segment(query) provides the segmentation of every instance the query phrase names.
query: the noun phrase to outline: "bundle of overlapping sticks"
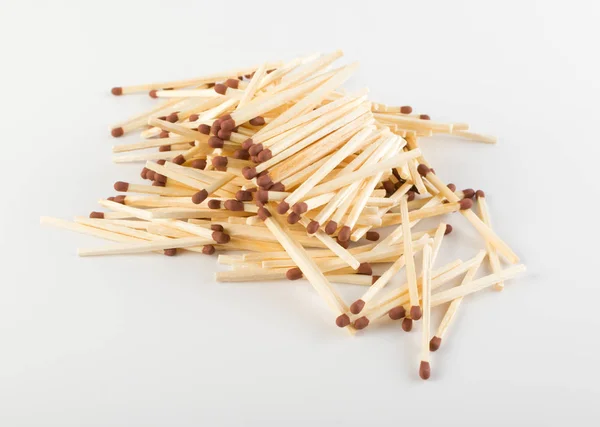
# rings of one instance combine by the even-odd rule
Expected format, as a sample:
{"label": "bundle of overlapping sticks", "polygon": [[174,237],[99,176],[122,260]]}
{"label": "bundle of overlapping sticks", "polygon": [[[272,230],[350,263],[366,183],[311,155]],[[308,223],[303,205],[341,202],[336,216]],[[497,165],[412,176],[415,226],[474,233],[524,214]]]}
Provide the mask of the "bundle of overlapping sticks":
{"label": "bundle of overlapping sticks", "polygon": [[[112,128],[114,138],[141,130],[141,142],[114,146],[115,154],[155,148],[159,151],[115,156],[115,162],[146,162],[140,176],[153,185],[116,182],[114,189],[125,194],[98,202],[107,212],[93,212],[89,218],[77,217],[74,223],[45,217],[41,221],[116,242],[113,246],[79,250],[81,256],[158,252],[173,256],[180,250],[210,254],[221,251],[218,262],[232,266],[230,271],[216,273],[216,281],[259,281],[306,278],[331,309],[337,326],[352,333],[384,318],[402,319],[403,330],[410,331],[415,320],[422,319],[423,340],[419,373],[424,380],[430,376],[430,352],[437,349],[464,296],[489,287],[502,290],[505,281],[525,270],[523,264],[503,268],[500,260],[516,265],[518,257],[492,229],[483,191],[458,190],[438,177],[419,149],[419,137],[443,133],[493,144],[494,138],[470,132],[467,124],[434,122],[427,115],[412,114],[411,106],[395,107],[369,101],[365,90],[352,94],[340,88],[356,69],[358,64],[331,66],[343,53],[337,52],[300,58],[287,62],[269,63],[188,80],[112,88],[113,95],[145,92],[158,99],[156,107]],[[485,249],[466,262],[458,259],[444,266],[435,266],[443,238],[453,227],[442,222],[432,230],[417,231],[413,228],[423,219],[442,216],[457,211],[475,228],[485,243]],[[331,283],[368,286],[361,298],[347,306]],[[430,309],[451,301],[435,334],[431,336]],[[385,285],[404,267],[407,282],[399,287]],[[476,279],[477,270],[487,256],[492,273]],[[393,225],[391,232],[381,239],[376,229]],[[461,285],[440,289],[463,274]],[[374,263],[384,272],[379,276],[371,275]],[[479,215],[473,209],[473,197],[476,201]]]}

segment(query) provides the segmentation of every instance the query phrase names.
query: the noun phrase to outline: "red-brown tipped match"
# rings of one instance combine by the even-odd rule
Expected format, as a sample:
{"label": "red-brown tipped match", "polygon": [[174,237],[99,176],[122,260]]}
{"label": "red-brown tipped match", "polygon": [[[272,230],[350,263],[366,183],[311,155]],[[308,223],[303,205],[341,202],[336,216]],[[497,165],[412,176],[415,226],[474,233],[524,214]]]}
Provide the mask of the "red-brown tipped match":
{"label": "red-brown tipped match", "polygon": [[250,158],[253,163],[258,163],[256,164],[260,163],[259,158],[258,160],[258,156],[250,156]]}
{"label": "red-brown tipped match", "polygon": [[291,212],[287,217],[287,222],[292,225],[298,223],[301,218],[297,213],[293,212]]}
{"label": "red-brown tipped match", "polygon": [[224,205],[225,209],[229,210],[230,211],[244,211],[244,203],[240,201],[231,199],[226,201],[225,200]]}
{"label": "red-brown tipped match", "polygon": [[365,328],[369,325],[370,322],[368,318],[364,316],[361,317],[355,320],[354,325],[355,329],[360,330],[364,329]]}
{"label": "red-brown tipped match", "polygon": [[198,120],[199,119],[199,115],[194,113],[195,114],[191,114],[188,118],[188,119],[190,122],[194,122]]}
{"label": "red-brown tipped match", "polygon": [[336,242],[345,249],[348,249],[350,242],[348,241],[340,241],[339,238],[336,238]]}
{"label": "red-brown tipped match", "polygon": [[89,214],[89,218],[100,219],[104,219],[104,213],[102,212],[93,211]]}
{"label": "red-brown tipped match", "polygon": [[171,248],[169,249],[164,249],[163,253],[164,253],[165,256],[173,256],[177,255],[177,249],[175,248]]}
{"label": "red-brown tipped match", "polygon": [[224,141],[216,136],[213,136],[208,139],[208,145],[212,148],[222,148],[224,145]]}
{"label": "red-brown tipped match", "polygon": [[171,151],[171,146],[169,145],[163,145],[159,147],[159,152],[167,152]]}
{"label": "red-brown tipped match", "polygon": [[403,306],[393,307],[388,313],[388,316],[393,320],[399,320],[405,317],[406,316],[406,312]]}
{"label": "red-brown tipped match", "polygon": [[422,316],[422,311],[421,307],[417,305],[418,306],[411,306],[410,311],[410,315],[413,320],[419,320]]}
{"label": "red-brown tipped match", "polygon": [[378,241],[380,237],[379,233],[375,231],[368,231],[366,234],[366,239],[370,241]]}
{"label": "red-brown tipped match", "polygon": [[299,268],[295,267],[294,268],[290,268],[286,273],[286,278],[289,280],[297,280],[303,277],[303,274]]}
{"label": "red-brown tipped match", "polygon": [[258,189],[256,193],[256,197],[259,202],[264,203],[268,202],[268,191],[262,189]]}
{"label": "red-brown tipped match", "polygon": [[386,192],[386,193],[391,194],[395,191],[395,187],[393,182],[389,180],[387,180],[383,182],[383,186]]}
{"label": "red-brown tipped match", "polygon": [[216,83],[213,89],[214,89],[216,93],[223,95],[227,92],[227,88],[228,89],[226,85],[219,83],[217,85]]}
{"label": "red-brown tipped match", "polygon": [[292,208],[292,209],[296,214],[300,215],[308,211],[308,205],[304,202],[297,202]]}
{"label": "red-brown tipped match", "polygon": [[159,183],[161,184],[165,184],[167,181],[167,177],[161,174],[155,173],[154,177],[154,181]]}
{"label": "red-brown tipped match", "polygon": [[227,120],[232,119],[232,118],[231,114],[224,114],[226,115],[222,115],[218,118],[221,122]]}
{"label": "red-brown tipped match", "polygon": [[163,130],[159,133],[159,137],[160,139],[167,138],[168,138],[170,134],[169,133],[168,131]]}
{"label": "red-brown tipped match", "polygon": [[415,199],[415,197],[416,193],[414,191],[410,191],[410,189],[407,193],[407,201],[411,201]]}
{"label": "red-brown tipped match", "polygon": [[254,144],[248,149],[249,153],[251,156],[255,156],[259,154],[263,149],[263,145],[261,144]]}
{"label": "red-brown tipped match", "polygon": [[265,120],[263,117],[259,116],[257,116],[249,121],[250,124],[254,126],[261,126],[265,124]]}
{"label": "red-brown tipped match", "polygon": [[114,137],[120,137],[124,135],[124,131],[122,127],[118,127],[111,130],[111,135]]}
{"label": "red-brown tipped match", "polygon": [[420,175],[424,177],[430,172],[430,168],[424,164],[419,164],[417,170]]}
{"label": "red-brown tipped match", "polygon": [[473,198],[475,194],[475,192],[473,189],[469,188],[462,190],[463,194],[463,197],[469,199]]}
{"label": "red-brown tipped match", "polygon": [[166,183],[164,182],[154,181],[152,184],[152,186],[161,187],[165,187],[166,185]]}
{"label": "red-brown tipped match", "polygon": [[273,183],[270,176],[268,175],[263,175],[258,177],[256,183],[257,181],[258,186],[263,187],[270,187]]}
{"label": "red-brown tipped match", "polygon": [[253,179],[257,175],[256,168],[250,167],[244,167],[242,170],[242,174],[245,178],[249,180]]}
{"label": "red-brown tipped match", "polygon": [[285,191],[285,186],[283,183],[279,182],[273,184],[272,185],[269,189],[269,191],[274,191],[281,192]]}
{"label": "red-brown tipped match", "polygon": [[176,164],[181,165],[185,162],[185,157],[183,155],[179,155],[172,159],[172,162]]}
{"label": "red-brown tipped match", "polygon": [[107,200],[109,201],[113,201],[114,203],[115,198],[113,195],[112,197],[108,197]]}
{"label": "red-brown tipped match", "polygon": [[[207,205],[209,209],[220,209],[221,207],[221,201],[216,199],[212,199],[208,201]],[[221,229],[220,231],[222,231]]]}
{"label": "red-brown tipped match", "polygon": [[412,330],[413,324],[413,320],[405,317],[402,322],[402,328],[405,332],[409,332]]}
{"label": "red-brown tipped match", "polygon": [[113,87],[111,90],[111,92],[113,95],[118,96],[122,95],[123,92],[121,87]]}
{"label": "red-brown tipped match", "polygon": [[250,138],[244,141],[241,146],[242,146],[242,149],[247,150],[251,149],[250,148],[253,144],[253,140]]}
{"label": "red-brown tipped match", "polygon": [[408,114],[412,113],[413,110],[411,106],[401,106],[400,108],[400,112],[403,114]]}
{"label": "red-brown tipped match", "polygon": [[265,162],[271,159],[272,157],[272,153],[270,149],[265,149],[261,151],[260,151],[257,156],[260,163]]}
{"label": "red-brown tipped match", "polygon": [[476,197],[479,198],[485,198],[485,194],[483,190],[477,190],[476,193]]}
{"label": "red-brown tipped match", "polygon": [[289,204],[287,202],[283,201],[282,201],[278,204],[277,208],[277,212],[282,215],[288,212],[289,208]]}
{"label": "red-brown tipped match", "polygon": [[342,314],[336,318],[336,324],[338,327],[343,328],[349,325],[350,324],[350,320],[348,315],[346,314]]}
{"label": "red-brown tipped match", "polygon": [[217,136],[218,132],[220,129],[220,125],[215,121],[211,127],[210,132],[210,134]]}
{"label": "red-brown tipped match", "polygon": [[212,231],[219,231],[223,232],[224,230],[223,226],[219,224],[211,224],[211,227],[210,227]]}
{"label": "red-brown tipped match", "polygon": [[420,114],[419,117],[420,119],[425,120],[431,120],[430,116],[426,114]]}
{"label": "red-brown tipped match", "polygon": [[271,214],[266,208],[262,207],[258,209],[257,215],[260,219],[264,221],[268,218],[271,217]]}
{"label": "red-brown tipped match", "polygon": [[429,347],[430,351],[437,351],[439,348],[441,344],[442,340],[440,337],[434,336],[430,341]]}
{"label": "red-brown tipped match", "polygon": [[444,234],[446,235],[451,233],[453,231],[453,227],[449,224],[446,224],[446,229]]}
{"label": "red-brown tipped match", "polygon": [[170,114],[167,117],[167,121],[171,123],[175,123],[179,120],[178,115],[178,114],[174,112]]}
{"label": "red-brown tipped match", "polygon": [[223,156],[215,156],[212,160],[211,162],[214,167],[217,168],[226,168],[228,164],[228,160],[227,157]]}
{"label": "red-brown tipped match", "polygon": [[324,231],[325,229],[326,234],[330,235],[334,234],[337,229],[338,225],[337,222],[333,221],[328,221],[327,225],[326,225]]}
{"label": "red-brown tipped match", "polygon": [[456,190],[456,185],[452,183],[451,183],[446,186],[453,192],[457,191]]}
{"label": "red-brown tipped match", "polygon": [[473,205],[473,203],[471,199],[469,199],[465,198],[465,199],[460,200],[459,205],[461,210],[465,210],[470,209]]}
{"label": "red-brown tipped match", "polygon": [[239,80],[237,79],[228,79],[224,82],[227,87],[237,89],[239,85]]}
{"label": "red-brown tipped match", "polygon": [[367,262],[364,262],[360,264],[358,269],[356,270],[357,272],[357,274],[366,275],[372,275],[372,269],[371,265]]}
{"label": "red-brown tipped match", "polygon": [[230,139],[232,132],[230,131],[226,131],[222,129],[218,131],[217,136],[221,139],[225,141]]}
{"label": "red-brown tipped match", "polygon": [[203,245],[202,253],[207,255],[211,255],[215,253],[216,250],[214,246],[212,245],[205,245],[204,247]]}
{"label": "red-brown tipped match", "polygon": [[128,191],[129,183],[120,181],[116,181],[118,182],[115,182],[114,187],[115,191],[122,192],[126,192]]}
{"label": "red-brown tipped match", "polygon": [[125,204],[125,195],[118,195],[120,196],[115,196],[113,201],[116,203],[123,204]]}
{"label": "red-brown tipped match", "polygon": [[156,99],[157,97],[157,90],[150,90],[149,92],[149,96]]}
{"label": "red-brown tipped match", "polygon": [[351,228],[348,226],[343,226],[340,231],[338,235],[338,239],[342,241],[349,241],[351,234]]}
{"label": "red-brown tipped match", "polygon": [[242,190],[239,190],[236,194],[235,196],[238,201],[243,201],[241,202],[247,201],[251,201],[253,200],[253,196],[251,192]]}
{"label": "red-brown tipped match", "polygon": [[317,222],[313,220],[308,225],[306,229],[309,234],[313,234],[317,232],[320,226],[321,225]]}
{"label": "red-brown tipped match", "polygon": [[196,159],[191,162],[191,166],[192,168],[204,170],[207,164],[207,161],[204,159]]}
{"label": "red-brown tipped match", "polygon": [[206,124],[202,124],[198,126],[198,132],[199,132],[205,135],[210,135],[211,127]]}
{"label": "red-brown tipped match", "polygon": [[208,192],[204,189],[196,193],[192,196],[192,200],[194,204],[199,204],[203,202],[208,196]]}
{"label": "red-brown tipped match", "polygon": [[221,128],[220,130],[228,132],[231,132],[236,126],[236,124],[234,120],[230,118],[231,119],[223,120],[221,123]]}
{"label": "red-brown tipped match", "polygon": [[429,379],[431,374],[431,370],[430,363],[426,361],[421,361],[419,369],[419,374],[422,379],[425,380]]}
{"label": "red-brown tipped match", "polygon": [[351,313],[356,315],[360,313],[364,307],[365,306],[365,302],[361,299],[357,299],[350,307],[350,309]]}
{"label": "red-brown tipped match", "polygon": [[219,244],[225,244],[229,242],[231,237],[227,234],[223,232],[219,231],[212,232],[212,236],[213,240]]}
{"label": "red-brown tipped match", "polygon": [[372,285],[376,283],[379,279],[382,276],[377,275],[373,275],[372,278],[372,283],[371,283]]}
{"label": "red-brown tipped match", "polygon": [[145,180],[146,178],[147,180],[147,174],[149,170],[145,167],[144,167],[141,172],[140,174],[141,178]]}
{"label": "red-brown tipped match", "polygon": [[233,156],[234,158],[242,160],[246,160],[250,159],[250,156],[247,150],[241,149],[237,149],[239,150],[234,151]]}
{"label": "red-brown tipped match", "polygon": [[153,181],[156,174],[154,171],[150,170],[149,169],[146,175],[147,179]]}

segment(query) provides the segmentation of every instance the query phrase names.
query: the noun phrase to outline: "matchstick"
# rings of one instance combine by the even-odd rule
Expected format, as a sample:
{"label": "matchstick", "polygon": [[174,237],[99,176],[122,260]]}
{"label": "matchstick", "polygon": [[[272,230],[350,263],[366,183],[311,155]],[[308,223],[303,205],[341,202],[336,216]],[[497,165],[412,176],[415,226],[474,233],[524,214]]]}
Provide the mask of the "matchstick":
{"label": "matchstick", "polygon": [[422,341],[421,360],[419,370],[420,377],[425,380],[429,378],[431,373],[429,344],[430,328],[430,317],[431,281],[431,271],[432,249],[428,244],[423,249],[422,276],[422,299],[423,311],[422,322],[423,326],[422,333]]}
{"label": "matchstick", "polygon": [[411,318],[414,320],[419,320],[422,315],[422,310],[419,304],[416,273],[414,261],[414,255],[412,245],[411,230],[407,203],[407,198],[406,196],[401,199],[400,204],[402,219],[402,227],[404,239],[403,242],[404,248],[405,266],[411,306],[410,311]]}
{"label": "matchstick", "polygon": [[[480,216],[483,222],[491,229],[491,220],[485,194],[482,190],[477,190],[476,195],[479,208]],[[486,248],[492,272],[496,274],[500,273],[502,269],[500,263],[497,251],[490,243],[486,241]],[[504,284],[502,281],[495,284],[494,287],[495,290],[500,291],[504,289]]]}

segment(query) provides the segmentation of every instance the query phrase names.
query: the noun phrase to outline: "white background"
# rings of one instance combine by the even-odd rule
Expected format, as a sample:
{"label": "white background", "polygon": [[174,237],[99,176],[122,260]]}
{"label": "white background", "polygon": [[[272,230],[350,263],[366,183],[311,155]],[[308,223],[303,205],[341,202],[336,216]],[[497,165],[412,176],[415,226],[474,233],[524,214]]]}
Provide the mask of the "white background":
{"label": "white background", "polygon": [[[420,425],[593,424],[599,412],[598,321],[597,224],[598,101],[600,90],[598,50],[600,10],[597,2],[508,1],[224,2],[28,2],[3,0],[0,7],[2,155],[0,330],[0,426],[193,426],[248,425]],[[108,126],[153,104],[146,95],[115,98],[108,93],[112,86],[181,78],[338,48],[344,49],[347,61],[359,60],[362,66],[349,87],[370,87],[372,99],[395,105],[409,104],[437,120],[468,121],[474,130],[499,136],[497,146],[444,138],[422,140],[423,150],[442,178],[459,186],[485,189],[496,230],[520,255],[529,272],[508,284],[503,293],[483,292],[467,300],[441,349],[432,356],[432,378],[426,383],[417,378],[420,328],[406,335],[396,323],[373,328],[352,338],[334,326],[332,316],[307,283],[215,284],[216,258],[190,255],[169,258],[156,255],[78,259],[75,248],[105,244],[92,238],[38,226],[41,214],[67,218],[97,209],[96,200],[113,194],[112,183],[118,179],[135,180],[141,167],[112,165]],[[470,258],[482,245],[461,216],[448,218],[457,231],[448,237],[442,259]],[[349,303],[363,290],[342,289]]]}

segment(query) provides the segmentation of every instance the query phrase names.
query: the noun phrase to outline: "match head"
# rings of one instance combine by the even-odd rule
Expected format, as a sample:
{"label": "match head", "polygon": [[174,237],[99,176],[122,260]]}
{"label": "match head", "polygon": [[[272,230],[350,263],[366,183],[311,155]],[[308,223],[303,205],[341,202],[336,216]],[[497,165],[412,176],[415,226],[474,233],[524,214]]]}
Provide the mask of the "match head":
{"label": "match head", "polygon": [[226,168],[228,164],[228,161],[227,157],[223,156],[215,156],[211,161],[212,165],[216,168]]}
{"label": "match head", "polygon": [[237,89],[239,85],[239,80],[237,79],[230,79],[232,78],[225,80],[225,84],[227,87]]}
{"label": "match head", "polygon": [[469,188],[461,190],[463,191],[464,198],[470,199],[474,197],[475,193],[475,192],[473,189]]}
{"label": "match head", "polygon": [[431,370],[430,363],[426,361],[421,361],[419,370],[419,374],[422,379],[425,380],[429,379],[431,374]]}
{"label": "match head", "polygon": [[188,119],[190,122],[194,122],[198,120],[199,119],[199,115],[194,113],[195,114],[191,114],[188,118]]}
{"label": "match head", "polygon": [[167,121],[171,123],[175,123],[179,120],[178,115],[178,114],[174,112],[170,114],[167,117]]}
{"label": "match head", "polygon": [[295,213],[299,215],[303,214],[303,213],[307,212],[308,208],[307,204],[304,202],[299,202],[295,204],[294,204],[292,208]]}
{"label": "match head", "polygon": [[438,350],[441,344],[442,338],[435,336],[430,340],[429,350],[433,352]]}
{"label": "match head", "polygon": [[289,204],[287,202],[283,201],[282,201],[278,204],[277,208],[277,212],[282,215],[288,212],[289,208]]}
{"label": "match head", "polygon": [[163,184],[165,184],[167,180],[167,177],[161,174],[155,173],[154,177],[154,181]]}
{"label": "match head", "polygon": [[350,307],[350,309],[351,313],[356,315],[360,313],[364,307],[366,303],[361,299],[357,299]]}
{"label": "match head", "polygon": [[220,125],[216,120],[211,127],[210,130],[210,134],[217,136],[215,135],[217,135],[219,130],[220,130]]}
{"label": "match head", "polygon": [[213,136],[208,139],[208,145],[212,148],[222,148],[224,145],[224,141],[218,137],[217,136]]}
{"label": "match head", "polygon": [[477,190],[476,193],[477,198],[485,198],[485,194],[483,190]]}
{"label": "match head", "polygon": [[165,182],[155,181],[152,184],[152,186],[161,187],[165,187],[166,185],[166,183]]}
{"label": "match head", "polygon": [[343,247],[344,249],[348,249],[350,242],[348,241],[340,241],[339,238],[336,238],[336,240],[337,244]]}
{"label": "match head", "polygon": [[375,231],[368,231],[366,234],[366,239],[370,241],[378,241],[380,237],[379,233]]}
{"label": "match head", "polygon": [[206,124],[202,124],[198,126],[198,132],[199,132],[205,135],[210,135],[210,133],[211,127]]}
{"label": "match head", "polygon": [[262,207],[258,209],[257,215],[260,219],[264,221],[268,218],[271,217],[271,214],[266,208]]}
{"label": "match head", "polygon": [[382,183],[382,184],[386,192],[387,193],[391,194],[395,191],[395,187],[392,181],[391,180],[387,180]]}
{"label": "match head", "polygon": [[399,320],[405,318],[406,314],[406,311],[403,306],[393,307],[388,313],[388,316],[393,320]]}
{"label": "match head", "polygon": [[365,328],[369,325],[370,322],[368,318],[364,316],[361,317],[355,320],[354,325],[355,329],[360,330],[364,329]]}
{"label": "match head", "polygon": [[269,201],[268,194],[269,194],[267,190],[259,189],[258,189],[256,193],[256,197],[257,201],[261,203],[265,203]]}
{"label": "match head", "polygon": [[111,90],[111,92],[113,95],[118,96],[122,95],[123,92],[121,87],[113,87]]}
{"label": "match head", "polygon": [[220,120],[220,123],[226,120],[232,119],[232,118],[231,114],[225,114],[220,116],[219,116],[218,120]]}
{"label": "match head", "polygon": [[226,201],[225,200],[224,205],[225,209],[229,210],[230,211],[244,211],[244,203],[240,201],[231,199]]}
{"label": "match head", "polygon": [[309,234],[313,234],[317,232],[320,226],[321,225],[317,222],[313,220],[308,224],[308,225],[306,229]]}
{"label": "match head", "polygon": [[408,114],[412,113],[413,110],[411,106],[401,106],[400,108],[400,112],[403,114]]}
{"label": "match head", "polygon": [[225,131],[230,132],[236,127],[236,124],[234,120],[230,118],[226,120],[224,120],[222,121],[220,127],[221,125],[221,130]]}
{"label": "match head", "polygon": [[122,192],[127,192],[129,187],[129,183],[120,181],[116,181],[118,182],[115,182],[114,187],[115,191]]}
{"label": "match head", "polygon": [[342,314],[336,318],[336,325],[341,328],[347,327],[350,324],[350,320],[347,314]]}
{"label": "match head", "polygon": [[202,253],[207,255],[211,255],[215,253],[216,250],[214,246],[212,245],[205,245],[204,247],[203,245]]}
{"label": "match head", "polygon": [[127,196],[121,195],[117,196],[115,196],[113,201],[116,203],[123,204],[125,204],[125,197]]}
{"label": "match head", "polygon": [[338,225],[337,222],[330,220],[325,227],[325,230],[326,234],[330,235],[334,234],[337,229]]}
{"label": "match head", "polygon": [[372,283],[371,283],[372,285],[376,283],[379,279],[382,276],[377,275],[373,275],[372,278]]}
{"label": "match head", "polygon": [[281,182],[276,182],[278,183],[273,183],[269,190],[270,191],[284,192],[285,190],[285,185]]}
{"label": "match head", "polygon": [[163,145],[159,147],[159,152],[167,152],[171,151],[171,146],[169,145]]}
{"label": "match head", "polygon": [[225,244],[229,242],[231,237],[227,234],[223,232],[219,231],[214,231],[216,232],[213,232],[211,236],[212,236],[213,240],[219,244]]}
{"label": "match head", "polygon": [[372,269],[371,265],[367,262],[362,262],[364,263],[361,263],[356,271],[357,271],[357,274],[366,275],[372,275]]}
{"label": "match head", "polygon": [[247,150],[253,145],[253,141],[250,137],[243,142],[242,143],[242,149]]}
{"label": "match head", "polygon": [[233,152],[233,158],[242,160],[246,160],[250,159],[250,156],[248,151],[243,149],[239,149]]}
{"label": "match head", "polygon": [[168,131],[163,130],[159,133],[159,137],[160,139],[167,138],[168,138],[170,134],[169,133]]}
{"label": "match head", "polygon": [[402,322],[402,328],[405,332],[409,332],[412,330],[413,324],[413,320],[405,317]]}
{"label": "match head", "polygon": [[150,170],[148,170],[146,174],[146,178],[149,180],[153,181],[156,174],[154,171]]}
{"label": "match head", "polygon": [[407,193],[407,201],[409,201],[409,202],[415,199],[415,194],[417,194],[413,191],[409,190]]}
{"label": "match head", "polygon": [[217,132],[217,135],[220,139],[225,140],[229,140],[231,136],[232,132],[230,131],[226,131],[222,129]]}
{"label": "match head", "polygon": [[[208,201],[207,205],[209,209],[220,209],[221,207],[221,201],[217,199],[212,199]],[[220,231],[222,231],[221,229]]]}
{"label": "match head", "polygon": [[303,274],[299,268],[295,267],[294,268],[290,268],[286,273],[286,278],[289,280],[297,280],[303,277]]}
{"label": "match head", "polygon": [[183,155],[179,155],[172,159],[172,162],[176,164],[181,165],[185,162],[185,157]]}
{"label": "match head", "polygon": [[424,177],[431,172],[430,168],[424,164],[419,164],[417,170],[420,175]]}
{"label": "match head", "polygon": [[460,200],[459,204],[460,208],[460,210],[465,210],[470,209],[473,205],[473,203],[471,199],[466,198],[461,200]]}
{"label": "match head", "polygon": [[338,235],[338,239],[342,241],[349,241],[351,234],[351,228],[348,226],[343,226],[340,231]]}
{"label": "match head", "polygon": [[219,83],[217,84],[215,84],[214,89],[216,93],[223,95],[227,92],[228,87],[226,85]]}
{"label": "match head", "polygon": [[210,228],[211,228],[212,231],[224,231],[224,229],[222,225],[218,224],[211,224]]}
{"label": "match head", "polygon": [[291,212],[287,217],[287,222],[292,225],[298,223],[301,218],[297,213],[293,212]]}
{"label": "match head", "polygon": [[260,151],[257,156],[260,163],[265,162],[271,159],[272,157],[272,153],[270,149],[265,149],[261,151]]}
{"label": "match head", "polygon": [[453,230],[453,228],[450,224],[446,224],[446,229],[444,234],[446,235],[450,234]]}
{"label": "match head", "polygon": [[263,175],[258,177],[256,183],[257,181],[258,186],[263,187],[270,187],[272,184],[273,183],[271,177],[267,174]]}
{"label": "match head", "polygon": [[452,183],[451,183],[446,186],[453,192],[457,191],[456,190],[456,185]]}
{"label": "match head", "polygon": [[426,114],[420,114],[419,117],[419,119],[424,120],[431,120],[430,116]]}
{"label": "match head", "polygon": [[149,92],[149,96],[152,98],[156,99],[157,97],[157,90],[153,89],[155,90],[150,90]]}
{"label": "match head", "polygon": [[410,315],[413,320],[417,320],[421,319],[422,315],[422,310],[420,306],[416,305],[417,306],[411,306],[410,311]]}
{"label": "match head", "polygon": [[145,167],[144,167],[141,172],[140,174],[141,178],[145,180],[146,178],[147,180],[147,174],[149,170]]}
{"label": "match head", "polygon": [[164,249],[164,251],[163,252],[165,256],[173,256],[177,255],[177,249],[175,248],[170,248],[168,249]]}
{"label": "match head", "polygon": [[238,201],[252,201],[253,199],[253,197],[252,192],[243,190],[239,190],[236,194],[235,196]]}
{"label": "match head", "polygon": [[265,124],[265,120],[263,117],[259,116],[257,116],[249,121],[250,124],[254,126],[261,126]]}
{"label": "match head", "polygon": [[251,156],[255,156],[259,154],[263,149],[263,145],[261,144],[254,144],[248,149],[249,153]]}
{"label": "match head", "polygon": [[257,175],[256,168],[252,167],[244,167],[242,170],[242,174],[245,178],[249,180],[253,179]]}
{"label": "match head", "polygon": [[203,202],[208,196],[208,192],[204,189],[200,191],[199,191],[192,196],[192,202],[195,204],[199,204]]}
{"label": "match head", "polygon": [[111,130],[111,135],[114,137],[120,137],[124,135],[124,131],[122,127],[118,127]]}
{"label": "match head", "polygon": [[207,164],[207,161],[204,159],[196,159],[191,162],[191,166],[192,168],[204,170]]}
{"label": "match head", "polygon": [[89,218],[98,219],[104,219],[104,213],[102,212],[93,211],[89,214]]}

